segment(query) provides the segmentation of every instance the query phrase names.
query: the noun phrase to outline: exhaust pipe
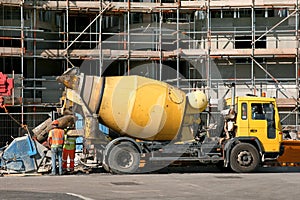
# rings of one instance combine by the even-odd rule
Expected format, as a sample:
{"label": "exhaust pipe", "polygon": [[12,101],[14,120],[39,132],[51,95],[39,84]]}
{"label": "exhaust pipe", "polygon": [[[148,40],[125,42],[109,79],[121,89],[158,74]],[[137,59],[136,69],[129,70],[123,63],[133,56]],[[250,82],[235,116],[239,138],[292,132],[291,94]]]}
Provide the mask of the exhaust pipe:
{"label": "exhaust pipe", "polygon": [[235,101],[236,93],[235,83],[232,83],[231,86],[231,105],[234,110],[235,105]]}

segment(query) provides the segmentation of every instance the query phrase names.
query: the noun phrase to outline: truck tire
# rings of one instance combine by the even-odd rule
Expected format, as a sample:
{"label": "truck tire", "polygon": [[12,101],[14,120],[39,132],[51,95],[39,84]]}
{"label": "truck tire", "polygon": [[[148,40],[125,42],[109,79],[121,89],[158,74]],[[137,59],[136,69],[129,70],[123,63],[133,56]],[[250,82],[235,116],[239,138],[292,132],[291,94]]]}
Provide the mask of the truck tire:
{"label": "truck tire", "polygon": [[138,150],[132,143],[128,142],[124,142],[122,143],[116,144],[116,145],[112,147],[111,151],[109,153],[107,161],[108,161],[108,166],[110,169],[112,173],[122,174],[135,173],[139,167],[140,161],[140,154]]}
{"label": "truck tire", "polygon": [[247,143],[239,143],[241,144],[237,144],[232,150],[230,156],[230,166],[233,171],[240,173],[245,173],[254,171],[259,165],[260,161],[258,152],[256,148],[252,145]]}

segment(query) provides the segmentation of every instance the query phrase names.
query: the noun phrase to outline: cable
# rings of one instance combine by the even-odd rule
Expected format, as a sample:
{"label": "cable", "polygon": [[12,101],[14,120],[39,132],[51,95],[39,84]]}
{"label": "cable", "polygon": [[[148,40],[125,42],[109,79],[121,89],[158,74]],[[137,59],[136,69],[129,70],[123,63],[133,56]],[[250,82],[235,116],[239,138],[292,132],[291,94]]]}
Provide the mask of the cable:
{"label": "cable", "polygon": [[0,108],[3,108],[5,112],[6,113],[7,113],[9,117],[21,127],[25,130],[27,131],[28,135],[30,135],[30,133],[28,129],[28,126],[24,124],[19,123],[14,117],[10,114],[5,105],[1,104],[0,103]]}

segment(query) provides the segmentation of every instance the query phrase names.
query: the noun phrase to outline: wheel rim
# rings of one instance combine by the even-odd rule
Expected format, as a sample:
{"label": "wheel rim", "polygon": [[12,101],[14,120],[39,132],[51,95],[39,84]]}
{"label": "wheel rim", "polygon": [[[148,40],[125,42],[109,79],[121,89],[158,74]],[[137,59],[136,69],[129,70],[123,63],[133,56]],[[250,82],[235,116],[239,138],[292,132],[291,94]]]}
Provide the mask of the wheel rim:
{"label": "wheel rim", "polygon": [[116,157],[116,162],[118,166],[125,169],[130,167],[132,166],[134,162],[133,159],[134,159],[132,153],[129,152],[125,150],[121,150],[123,151],[120,151]]}
{"label": "wheel rim", "polygon": [[242,166],[247,166],[251,165],[251,164],[253,160],[252,154],[248,151],[242,151],[238,154],[237,158],[237,162]]}
{"label": "wheel rim", "polygon": [[136,148],[135,146],[128,142],[122,142],[124,143],[115,144],[117,145],[113,146],[108,155],[107,159],[107,163],[109,168],[111,172],[116,173],[135,173],[136,171],[139,167],[140,160],[140,156],[139,152]]}

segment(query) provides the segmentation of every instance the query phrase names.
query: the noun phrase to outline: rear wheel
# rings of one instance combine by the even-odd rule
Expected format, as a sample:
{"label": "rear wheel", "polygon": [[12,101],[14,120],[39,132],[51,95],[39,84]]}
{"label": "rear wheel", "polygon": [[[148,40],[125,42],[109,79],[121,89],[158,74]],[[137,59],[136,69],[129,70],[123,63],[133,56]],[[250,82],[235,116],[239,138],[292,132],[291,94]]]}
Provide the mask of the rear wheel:
{"label": "rear wheel", "polygon": [[117,144],[111,149],[111,150],[109,154],[107,164],[108,162],[108,166],[113,173],[120,173],[118,174],[125,173],[135,173],[139,167],[140,161],[140,154],[136,147],[131,143],[129,142],[125,142]]}
{"label": "rear wheel", "polygon": [[254,171],[259,165],[260,161],[259,160],[259,155],[257,150],[253,145],[246,143],[239,143],[241,144],[237,144],[232,150],[230,157],[230,165],[233,171],[241,173],[245,173]]}

